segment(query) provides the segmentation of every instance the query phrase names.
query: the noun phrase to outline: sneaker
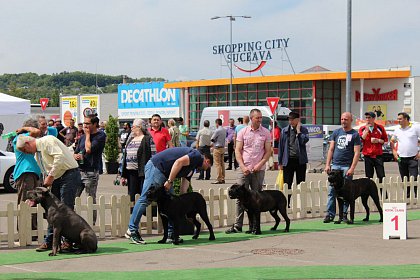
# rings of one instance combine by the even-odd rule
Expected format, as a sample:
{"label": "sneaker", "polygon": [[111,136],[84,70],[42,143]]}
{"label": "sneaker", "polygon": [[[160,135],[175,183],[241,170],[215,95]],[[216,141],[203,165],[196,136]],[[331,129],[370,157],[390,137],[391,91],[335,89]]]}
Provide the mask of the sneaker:
{"label": "sneaker", "polygon": [[324,218],[323,223],[329,223],[333,221],[334,219],[334,218],[328,215]]}
{"label": "sneaker", "polygon": [[232,226],[232,227],[224,232],[227,234],[229,234],[242,232],[242,228],[236,226]]}
{"label": "sneaker", "polygon": [[64,241],[60,246],[61,251],[64,252],[68,252],[72,251],[73,247],[72,244],[66,241]]}
{"label": "sneaker", "polygon": [[139,234],[134,234],[132,233],[130,238],[129,238],[131,242],[129,243],[134,244],[139,244],[143,245],[146,244],[146,243]]}
{"label": "sneaker", "polygon": [[[174,239],[171,237],[169,237],[166,242],[168,244],[170,244],[174,243]],[[178,244],[183,243],[183,239],[179,237],[178,236],[177,242]]]}
{"label": "sneaker", "polygon": [[132,235],[131,231],[128,229],[127,230],[124,236],[126,237],[124,238],[130,239]]}
{"label": "sneaker", "polygon": [[37,252],[42,252],[50,250],[52,250],[52,244],[48,244],[44,242],[45,243],[43,243],[37,248],[36,249]]}

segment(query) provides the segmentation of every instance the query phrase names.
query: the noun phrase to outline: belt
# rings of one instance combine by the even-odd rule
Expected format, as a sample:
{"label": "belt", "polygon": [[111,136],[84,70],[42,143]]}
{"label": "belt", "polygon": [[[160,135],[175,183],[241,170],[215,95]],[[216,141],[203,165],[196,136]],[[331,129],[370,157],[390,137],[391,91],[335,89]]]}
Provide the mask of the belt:
{"label": "belt", "polygon": [[74,169],[70,169],[64,172],[64,174],[60,177],[56,179],[56,180],[61,178],[65,176],[67,174],[74,171],[78,171],[78,168],[72,168]]}
{"label": "belt", "polygon": [[225,147],[216,147],[214,148],[219,149],[223,148]]}

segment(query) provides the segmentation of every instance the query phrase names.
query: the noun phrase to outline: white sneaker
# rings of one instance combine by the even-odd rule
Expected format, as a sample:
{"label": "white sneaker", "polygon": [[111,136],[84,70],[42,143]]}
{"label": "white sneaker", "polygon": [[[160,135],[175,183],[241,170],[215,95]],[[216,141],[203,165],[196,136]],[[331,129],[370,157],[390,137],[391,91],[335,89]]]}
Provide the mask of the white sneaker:
{"label": "white sneaker", "polygon": [[127,230],[125,234],[125,238],[130,239],[132,235],[131,231],[128,229]]}

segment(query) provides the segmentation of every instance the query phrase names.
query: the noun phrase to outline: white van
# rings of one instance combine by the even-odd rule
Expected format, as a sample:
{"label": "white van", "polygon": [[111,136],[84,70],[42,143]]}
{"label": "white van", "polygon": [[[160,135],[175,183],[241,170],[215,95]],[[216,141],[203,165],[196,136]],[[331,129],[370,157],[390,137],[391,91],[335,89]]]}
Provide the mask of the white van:
{"label": "white van", "polygon": [[[226,106],[224,107],[207,107],[203,109],[201,116],[199,129],[202,129],[204,126],[204,121],[207,120],[210,122],[210,129],[213,130],[215,129],[215,120],[218,118],[222,119],[223,125],[221,126],[225,127],[229,125],[229,119],[234,119],[236,124],[239,117],[243,117],[249,114],[252,109],[259,109],[262,113],[263,118],[262,125],[267,128],[269,128],[272,115],[271,111],[268,106]],[[279,122],[286,121],[289,113],[292,111],[285,107],[277,107],[277,119]],[[279,123],[280,127],[283,126]]]}

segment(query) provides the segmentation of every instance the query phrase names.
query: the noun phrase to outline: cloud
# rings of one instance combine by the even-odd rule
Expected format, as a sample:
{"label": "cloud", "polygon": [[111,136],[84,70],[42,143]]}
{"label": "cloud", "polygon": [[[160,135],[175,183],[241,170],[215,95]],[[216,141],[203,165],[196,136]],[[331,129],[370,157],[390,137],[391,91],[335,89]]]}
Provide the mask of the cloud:
{"label": "cloud", "polygon": [[[239,15],[251,15],[251,19],[238,18],[233,24],[233,42],[241,42],[282,38],[290,38],[287,53],[297,73],[315,65],[320,65],[333,70],[344,71],[346,66],[346,1],[327,0],[283,1],[214,0],[156,1],[113,0],[95,1],[54,1],[50,0],[30,1],[19,0],[15,1],[2,1],[2,11],[0,35],[3,39],[0,48],[1,72],[6,73],[19,73],[24,72],[51,73],[76,70],[109,74],[126,74],[132,77],[161,77],[171,80],[189,80],[228,77],[229,70],[220,56],[211,54],[213,45],[230,43],[230,23],[228,19],[209,20],[214,16]],[[412,65],[416,75],[420,64],[419,54],[420,2],[413,0],[397,1],[353,0],[352,69],[370,69]],[[292,72],[286,53],[274,50],[273,58],[262,70],[264,75],[273,75]],[[247,75],[234,71],[236,77]]]}

